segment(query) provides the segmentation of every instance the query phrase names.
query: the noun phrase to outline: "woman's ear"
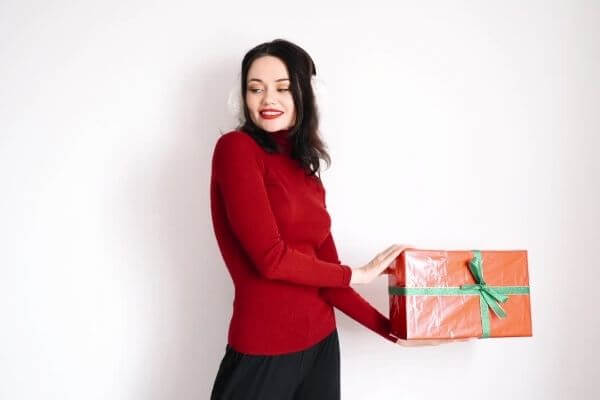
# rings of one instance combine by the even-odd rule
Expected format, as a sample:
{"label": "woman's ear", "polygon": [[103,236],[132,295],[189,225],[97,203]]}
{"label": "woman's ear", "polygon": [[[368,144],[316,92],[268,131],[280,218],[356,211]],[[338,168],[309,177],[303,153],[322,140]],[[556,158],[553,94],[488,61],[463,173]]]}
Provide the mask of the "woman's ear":
{"label": "woman's ear", "polygon": [[244,116],[242,108],[243,104],[243,100],[240,91],[240,84],[236,82],[230,89],[228,94],[227,105],[228,110],[232,116],[236,117],[241,124],[244,120]]}
{"label": "woman's ear", "polygon": [[316,104],[321,108],[324,104],[327,94],[327,90],[325,82],[319,78],[317,78],[315,74],[311,78],[311,84],[313,91],[315,99]]}

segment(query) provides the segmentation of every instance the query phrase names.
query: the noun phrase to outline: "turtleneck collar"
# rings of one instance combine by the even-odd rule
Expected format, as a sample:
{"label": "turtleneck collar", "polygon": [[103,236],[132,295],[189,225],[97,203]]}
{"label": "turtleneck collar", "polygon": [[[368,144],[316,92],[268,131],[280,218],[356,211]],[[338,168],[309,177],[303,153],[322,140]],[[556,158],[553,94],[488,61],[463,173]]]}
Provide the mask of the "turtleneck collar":
{"label": "turtleneck collar", "polygon": [[292,142],[288,136],[287,136],[291,130],[291,128],[286,128],[288,129],[285,129],[269,133],[280,146],[288,153],[290,152],[292,146]]}

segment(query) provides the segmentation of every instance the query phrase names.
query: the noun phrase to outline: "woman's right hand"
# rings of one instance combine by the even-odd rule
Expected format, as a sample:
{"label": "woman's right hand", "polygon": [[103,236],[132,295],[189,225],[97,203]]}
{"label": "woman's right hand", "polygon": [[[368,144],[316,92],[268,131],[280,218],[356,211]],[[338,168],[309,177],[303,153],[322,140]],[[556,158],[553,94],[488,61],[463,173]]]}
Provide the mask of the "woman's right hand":
{"label": "woman's right hand", "polygon": [[350,284],[364,284],[369,283],[382,273],[405,249],[413,249],[415,247],[401,244],[394,244],[380,253],[367,264],[359,268],[353,269],[351,277]]}

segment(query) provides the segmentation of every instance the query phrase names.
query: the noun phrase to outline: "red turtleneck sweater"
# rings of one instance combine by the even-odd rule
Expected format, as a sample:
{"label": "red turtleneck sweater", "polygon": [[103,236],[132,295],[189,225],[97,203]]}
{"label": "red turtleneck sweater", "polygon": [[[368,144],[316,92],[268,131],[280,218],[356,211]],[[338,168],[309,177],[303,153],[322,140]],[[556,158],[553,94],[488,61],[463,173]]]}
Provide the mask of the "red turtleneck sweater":
{"label": "red turtleneck sweater", "polygon": [[331,220],[326,208],[324,188],[317,178],[307,176],[298,162],[291,158],[291,141],[286,130],[270,133],[284,149],[283,153],[268,154],[244,131],[231,131],[221,136],[217,141],[213,152],[211,182],[211,211],[213,226],[219,248],[234,285],[235,295],[228,335],[228,344],[239,352],[254,355],[275,355],[303,350],[319,342],[336,328],[333,306],[391,342],[396,341],[389,333],[389,320],[349,286],[352,268],[340,262],[330,230]]}

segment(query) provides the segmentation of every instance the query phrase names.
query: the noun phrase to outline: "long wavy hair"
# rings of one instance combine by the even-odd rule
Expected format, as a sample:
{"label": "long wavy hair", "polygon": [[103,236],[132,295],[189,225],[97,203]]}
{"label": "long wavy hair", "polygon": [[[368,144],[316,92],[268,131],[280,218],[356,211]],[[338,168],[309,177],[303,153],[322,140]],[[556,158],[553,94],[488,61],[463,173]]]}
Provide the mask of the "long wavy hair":
{"label": "long wavy hair", "polygon": [[308,175],[320,178],[320,159],[324,160],[329,168],[331,159],[326,149],[326,145],[322,140],[319,133],[319,115],[311,80],[316,74],[316,67],[310,55],[303,49],[295,44],[283,39],[276,39],[258,45],[247,52],[242,61],[241,82],[241,94],[244,119],[235,129],[248,133],[264,150],[270,153],[282,151],[270,133],[257,126],[251,119],[246,102],[247,75],[253,61],[260,57],[268,55],[279,58],[286,66],[290,80],[290,87],[297,116],[295,125],[290,129],[289,138],[292,142],[292,149],[291,156],[298,161]]}

